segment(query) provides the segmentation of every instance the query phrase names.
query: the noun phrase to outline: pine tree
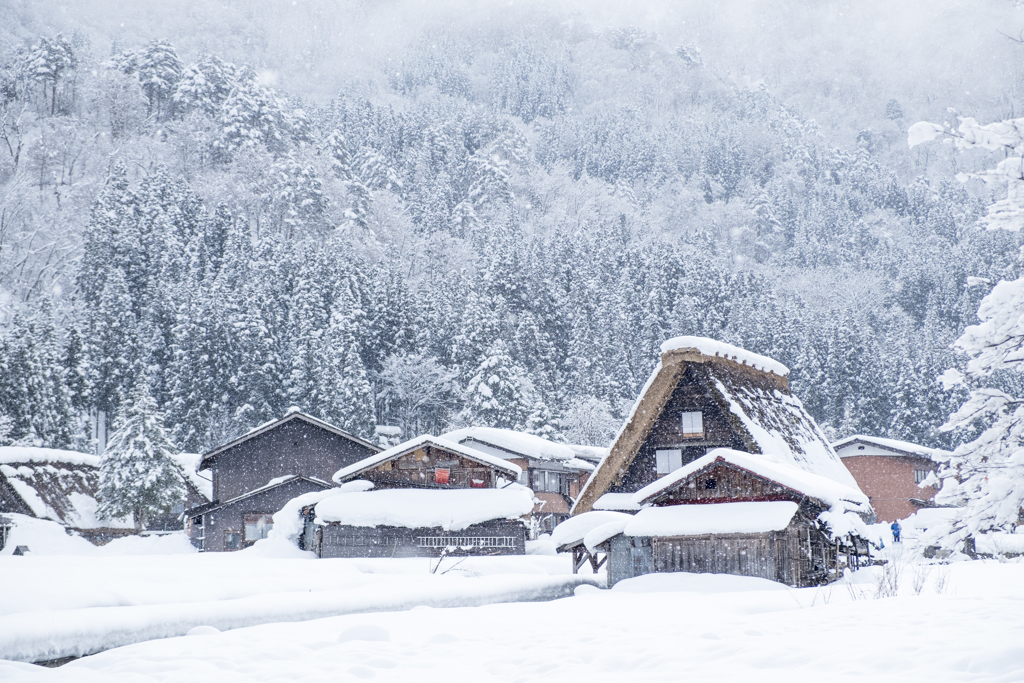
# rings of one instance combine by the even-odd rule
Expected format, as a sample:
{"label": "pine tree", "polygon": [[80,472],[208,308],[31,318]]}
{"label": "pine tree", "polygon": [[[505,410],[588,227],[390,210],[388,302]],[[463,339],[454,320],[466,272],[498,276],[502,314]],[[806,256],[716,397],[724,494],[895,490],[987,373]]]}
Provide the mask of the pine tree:
{"label": "pine tree", "polygon": [[565,439],[560,430],[561,424],[559,420],[552,415],[551,411],[543,400],[537,399],[534,404],[531,412],[526,420],[524,432],[535,435],[550,441],[564,443]]}
{"label": "pine tree", "polygon": [[136,532],[143,531],[147,519],[166,511],[185,498],[184,474],[174,457],[176,450],[168,438],[163,425],[163,416],[159,413],[155,402],[149,394],[145,379],[141,378],[137,383],[117,428],[111,436],[101,459],[98,495],[100,502],[99,515],[108,519],[132,516]]}
{"label": "pine tree", "polygon": [[477,367],[475,375],[470,379],[464,394],[466,421],[473,425],[513,429],[523,429],[528,413],[528,406],[524,383],[524,373],[509,355],[505,344],[500,339],[493,342],[487,349]]}

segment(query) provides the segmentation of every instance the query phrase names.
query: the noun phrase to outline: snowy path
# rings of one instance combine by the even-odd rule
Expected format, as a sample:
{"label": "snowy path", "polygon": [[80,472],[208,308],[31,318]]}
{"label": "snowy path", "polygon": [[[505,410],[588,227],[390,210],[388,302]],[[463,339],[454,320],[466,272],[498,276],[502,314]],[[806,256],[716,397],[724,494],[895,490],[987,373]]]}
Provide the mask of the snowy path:
{"label": "snowy path", "polygon": [[[875,570],[862,571],[852,592],[845,587],[793,590],[758,579],[699,575],[663,575],[626,582],[610,592],[581,587],[577,597],[541,603],[498,604],[474,608],[418,609],[397,613],[343,616],[291,624],[270,624],[223,633],[153,641],[109,651],[51,670],[26,665],[0,663],[0,679],[31,683],[188,681],[418,681],[708,681],[717,683],[782,680],[1007,682],[1024,680],[1024,564],[976,563],[935,571],[919,596],[908,587],[896,598],[870,599]],[[935,584],[943,571],[951,571],[946,589]]]}

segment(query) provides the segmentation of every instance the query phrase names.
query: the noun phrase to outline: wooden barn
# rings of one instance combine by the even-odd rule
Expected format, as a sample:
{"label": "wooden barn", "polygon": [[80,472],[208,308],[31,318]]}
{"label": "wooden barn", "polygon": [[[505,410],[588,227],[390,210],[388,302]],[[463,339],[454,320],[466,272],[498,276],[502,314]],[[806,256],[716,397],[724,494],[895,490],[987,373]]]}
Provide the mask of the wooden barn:
{"label": "wooden barn", "polygon": [[326,492],[319,501],[303,509],[304,527],[300,545],[322,557],[397,557],[481,554],[524,554],[528,527],[525,519],[534,509],[533,492],[517,483],[522,469],[503,459],[438,437],[421,436],[337,471],[333,480],[342,486],[336,491]]}
{"label": "wooden barn", "polygon": [[[204,454],[194,469],[208,473],[212,481],[210,503],[192,507],[185,511],[188,534],[193,543],[205,551],[239,550],[257,539],[247,519],[272,516],[284,502],[300,494],[329,487],[331,475],[339,469],[381,451],[376,445],[309,415],[293,410],[280,419],[262,425]],[[260,528],[265,529],[269,523],[265,518]],[[287,486],[280,487],[287,480]]]}
{"label": "wooden barn", "polygon": [[634,516],[596,529],[586,540],[593,555],[603,552],[607,555],[609,585],[642,574],[660,572],[720,573],[759,577],[795,586],[819,585],[841,577],[844,566],[856,567],[867,552],[867,544],[858,532],[864,529],[862,516],[870,512],[868,500],[860,491],[783,463],[772,462],[760,456],[726,449],[717,449],[633,494],[633,499],[640,509]]}
{"label": "wooden barn", "polygon": [[574,448],[565,444],[555,443],[534,435],[512,430],[486,427],[469,427],[445,434],[443,438],[514,463],[522,469],[519,483],[532,489],[538,502],[531,516],[531,537],[550,532],[569,517],[571,506],[596,465],[580,457]]}
{"label": "wooden barn", "polygon": [[632,494],[718,448],[726,448],[754,454],[828,478],[857,491],[857,484],[814,421],[788,388],[788,369],[776,361],[730,345],[699,337],[679,337],[663,343],[660,361],[644,387],[610,451],[587,482],[573,508],[573,515],[593,510],[637,511]]}

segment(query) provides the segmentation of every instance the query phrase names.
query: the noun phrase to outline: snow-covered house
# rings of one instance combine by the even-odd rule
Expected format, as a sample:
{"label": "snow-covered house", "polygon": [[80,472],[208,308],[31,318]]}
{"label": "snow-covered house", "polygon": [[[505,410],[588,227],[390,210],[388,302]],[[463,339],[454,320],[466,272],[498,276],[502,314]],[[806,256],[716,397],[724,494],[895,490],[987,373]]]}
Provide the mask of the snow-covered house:
{"label": "snow-covered house", "polygon": [[596,465],[578,456],[577,450],[582,448],[552,442],[535,435],[506,429],[483,427],[470,427],[444,434],[442,438],[500,458],[515,464],[522,469],[519,483],[532,489],[538,502],[532,515],[534,533],[550,532],[557,525],[569,517],[571,506]]}
{"label": "snow-covered house", "polygon": [[[132,520],[105,520],[97,517],[100,456],[56,449],[11,446],[0,448],[0,513],[14,513],[54,521],[95,543],[103,543],[115,537],[135,533]],[[207,500],[202,491],[204,482],[194,476],[185,481],[188,498],[178,510],[170,510],[160,524],[181,529],[181,512],[187,502],[193,504]]]}
{"label": "snow-covered house", "polygon": [[300,545],[322,557],[399,557],[462,554],[523,554],[528,530],[526,519],[536,504],[531,490],[516,483],[523,470],[504,459],[439,437],[421,436],[339,470],[333,477],[340,488],[322,493],[302,509],[304,524]]}
{"label": "snow-covered house", "polygon": [[935,506],[933,501],[938,489],[938,483],[919,486],[933,473],[937,471],[939,462],[947,461],[951,453],[899,440],[861,435],[855,435],[842,439],[832,445],[862,490],[869,498],[879,521],[889,522],[906,518],[922,508]]}
{"label": "snow-covered house", "polygon": [[206,551],[238,550],[264,537],[272,526],[272,515],[287,501],[301,494],[331,487],[330,478],[338,469],[379,452],[380,448],[333,425],[293,409],[280,419],[266,423],[202,455],[194,469],[208,472],[211,484],[211,502],[186,510],[188,533],[194,544]]}
{"label": "snow-covered house", "polygon": [[[590,555],[607,554],[609,584],[651,572],[722,573],[760,577],[794,586],[818,585],[839,578],[843,564],[856,566],[860,556],[867,554],[863,517],[871,513],[867,497],[858,490],[789,464],[774,462],[757,455],[720,447],[641,489],[630,497],[638,510],[634,516],[624,516],[588,530],[584,540]],[[580,527],[585,517],[603,513],[593,512],[580,515]]]}
{"label": "snow-covered house", "polygon": [[857,490],[857,484],[817,425],[788,387],[788,369],[777,361],[727,344],[699,337],[677,337],[662,344],[660,361],[642,390],[610,450],[586,484],[573,508],[573,515],[593,510],[637,511],[639,507],[632,494],[702,457],[714,448],[726,448],[753,454],[767,462],[788,465]]}

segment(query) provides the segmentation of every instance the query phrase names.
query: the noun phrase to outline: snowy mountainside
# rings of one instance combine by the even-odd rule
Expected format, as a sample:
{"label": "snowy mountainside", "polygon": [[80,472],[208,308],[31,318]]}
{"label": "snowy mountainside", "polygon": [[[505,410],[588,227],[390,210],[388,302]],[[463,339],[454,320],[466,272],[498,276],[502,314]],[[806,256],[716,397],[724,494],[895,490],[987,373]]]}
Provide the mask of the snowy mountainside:
{"label": "snowy mountainside", "polygon": [[[890,106],[858,90],[864,120],[818,125],[814,112],[834,111],[842,94],[800,99],[791,81],[735,77],[738,65],[718,43],[696,46],[684,25],[641,11],[631,27],[610,4],[583,18],[558,5],[534,14],[519,9],[464,12],[451,22],[448,4],[421,17],[402,3],[379,11],[357,2],[345,28],[317,1],[293,7],[273,1],[252,12],[195,2],[180,18],[169,2],[164,36],[132,10],[117,18],[100,2],[80,19],[51,4],[21,4],[0,35],[1,120],[8,149],[0,155],[0,210],[7,218],[0,257],[0,418],[0,443],[36,438],[46,446],[88,448],[83,416],[96,409],[115,417],[141,367],[179,448],[197,453],[298,406],[368,439],[377,423],[398,425],[405,438],[472,425],[511,428],[596,446],[607,445],[639,390],[662,341],[679,334],[710,337],[777,359],[791,370],[791,387],[831,437],[863,432],[949,447],[954,436],[936,430],[963,395],[934,391],[934,377],[955,362],[948,345],[971,320],[981,293],[967,278],[1015,277],[1018,236],[970,231],[985,202],[950,176],[943,156],[906,150],[901,117],[929,111],[925,96]],[[389,50],[344,60],[355,48],[326,30],[362,36],[393,19]],[[199,39],[183,26],[199,17],[266,40]],[[959,38],[968,42],[1016,14],[985,4]],[[301,74],[294,70],[274,26],[309,41]],[[722,37],[751,27],[718,25],[714,19],[704,35]],[[944,24],[919,20],[930,42],[949,32]],[[807,78],[832,81],[816,66]],[[852,25],[871,31],[860,13]]]}

